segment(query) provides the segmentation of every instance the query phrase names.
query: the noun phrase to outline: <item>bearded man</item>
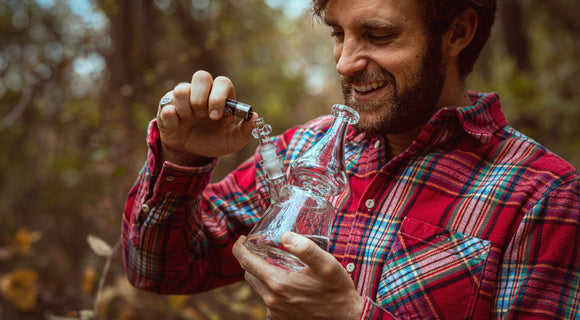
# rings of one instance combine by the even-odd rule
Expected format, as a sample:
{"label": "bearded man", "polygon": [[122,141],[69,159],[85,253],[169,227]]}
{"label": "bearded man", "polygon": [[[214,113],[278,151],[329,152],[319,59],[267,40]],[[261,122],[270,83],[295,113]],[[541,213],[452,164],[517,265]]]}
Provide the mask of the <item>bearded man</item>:
{"label": "bearded man", "polygon": [[[341,77],[345,103],[360,114],[359,124],[349,130],[345,143],[349,191],[341,196],[330,199],[336,211],[328,253],[301,235],[285,232],[281,240],[286,249],[308,265],[296,273],[270,264],[243,246],[244,238],[268,206],[267,184],[254,156],[218,183],[207,183],[218,157],[237,151],[252,139],[253,121],[237,121],[223,111],[227,98],[235,98],[233,81],[198,70],[190,83],[175,86],[171,103],[161,105],[148,130],[149,153],[145,167],[129,195],[123,222],[124,257],[128,278],[134,286],[160,293],[192,294],[245,279],[262,298],[272,319],[578,319],[580,303],[580,261],[579,174],[570,164],[508,125],[497,93],[475,93],[467,90],[466,79],[490,34],[496,10],[496,0],[314,0],[313,10],[332,30],[336,68]],[[290,130],[274,139],[287,166],[328,129],[331,117],[322,117]]]}

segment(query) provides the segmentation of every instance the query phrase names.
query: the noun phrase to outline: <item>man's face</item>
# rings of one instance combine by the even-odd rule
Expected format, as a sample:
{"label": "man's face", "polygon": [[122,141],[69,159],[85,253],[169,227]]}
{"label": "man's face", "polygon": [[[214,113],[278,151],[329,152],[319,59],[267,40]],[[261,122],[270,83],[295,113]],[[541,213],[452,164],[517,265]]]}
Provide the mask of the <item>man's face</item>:
{"label": "man's face", "polygon": [[364,132],[381,135],[401,133],[423,125],[435,111],[445,78],[440,44],[428,45],[428,39],[424,25],[421,20],[421,8],[417,1],[379,0],[331,0],[325,11],[325,21],[332,28],[335,41],[334,55],[337,65],[337,70],[341,76],[345,103],[358,111],[361,118],[357,125],[358,129]]}

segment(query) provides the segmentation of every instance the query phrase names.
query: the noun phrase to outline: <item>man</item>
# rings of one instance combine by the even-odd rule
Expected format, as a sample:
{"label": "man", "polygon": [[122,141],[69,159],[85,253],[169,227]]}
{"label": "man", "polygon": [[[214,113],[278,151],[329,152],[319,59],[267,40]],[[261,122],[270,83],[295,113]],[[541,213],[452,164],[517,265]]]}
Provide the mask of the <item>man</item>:
{"label": "man", "polygon": [[[131,282],[138,287],[162,293],[193,293],[245,279],[264,300],[271,319],[468,319],[511,318],[578,319],[580,303],[580,252],[579,177],[574,167],[507,125],[497,94],[468,93],[464,82],[488,37],[493,22],[496,3],[492,0],[448,1],[347,0],[313,1],[314,9],[332,29],[337,70],[341,76],[345,103],[359,111],[361,118],[356,128],[350,131],[345,145],[350,192],[332,201],[337,210],[328,253],[300,235],[286,233],[282,238],[283,245],[309,266],[295,273],[271,265],[243,246],[244,237],[268,205],[266,184],[254,157],[217,184],[207,184],[217,157],[237,151],[251,139],[252,121],[237,122],[223,112],[224,100],[235,97],[233,82],[224,77],[212,78],[207,72],[197,71],[189,84],[179,84],[174,90],[174,102],[159,108],[156,121],[150,123],[148,161],[128,199],[123,224],[126,269]],[[330,119],[324,116],[286,132],[276,140],[286,166],[311,144],[310,138],[327,129]]]}

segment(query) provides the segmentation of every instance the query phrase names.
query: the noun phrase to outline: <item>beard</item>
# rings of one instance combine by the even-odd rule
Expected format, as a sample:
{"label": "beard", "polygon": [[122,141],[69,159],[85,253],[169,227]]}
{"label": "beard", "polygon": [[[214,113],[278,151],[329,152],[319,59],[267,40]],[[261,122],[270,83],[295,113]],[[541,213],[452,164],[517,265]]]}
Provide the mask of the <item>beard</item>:
{"label": "beard", "polygon": [[[405,79],[408,85],[400,88],[393,75],[385,69],[381,68],[377,70],[369,71],[364,70],[351,76],[342,76],[342,87],[345,103],[360,113],[360,121],[354,126],[358,131],[370,134],[384,135],[400,133],[426,124],[437,108],[437,102],[441,93],[445,79],[444,68],[440,46],[430,41],[418,71]],[[372,101],[358,102],[353,97],[353,85],[371,83],[375,81],[385,81],[386,85],[384,89],[389,90],[386,97]]]}

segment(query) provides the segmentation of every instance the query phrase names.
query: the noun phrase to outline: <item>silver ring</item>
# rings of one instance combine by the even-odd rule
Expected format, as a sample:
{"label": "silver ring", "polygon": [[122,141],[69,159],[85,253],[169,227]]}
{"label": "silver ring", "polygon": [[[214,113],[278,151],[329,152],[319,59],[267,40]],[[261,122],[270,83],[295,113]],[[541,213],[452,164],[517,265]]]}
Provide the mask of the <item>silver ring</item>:
{"label": "silver ring", "polygon": [[168,92],[161,98],[159,105],[160,110],[162,108],[166,105],[173,104],[173,90]]}

